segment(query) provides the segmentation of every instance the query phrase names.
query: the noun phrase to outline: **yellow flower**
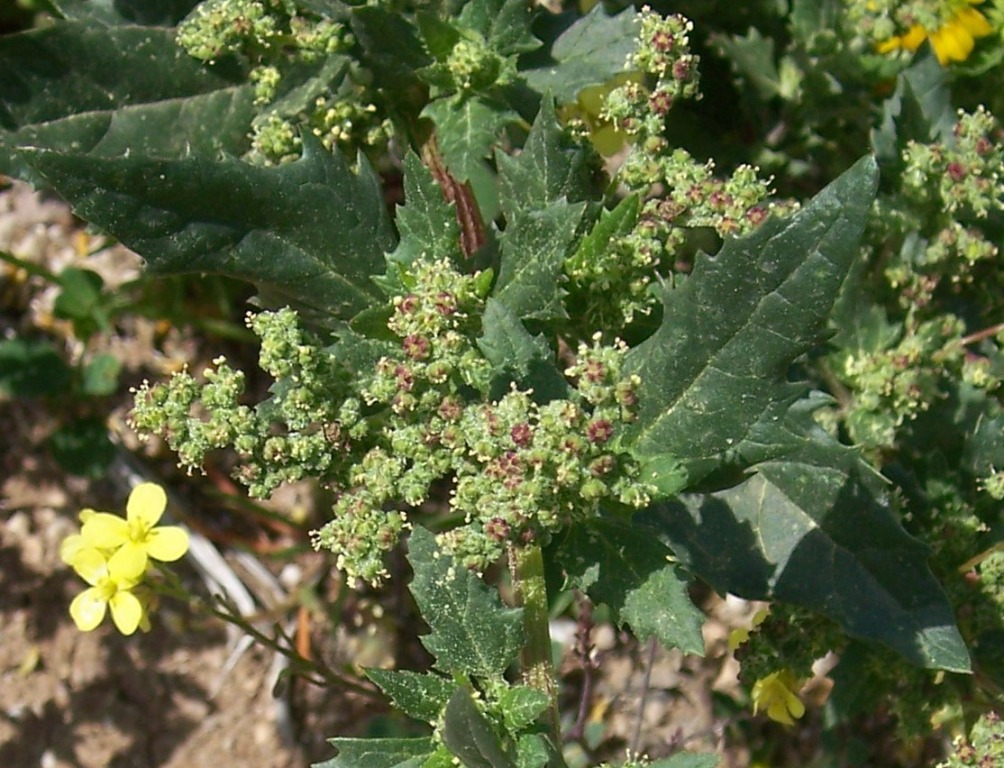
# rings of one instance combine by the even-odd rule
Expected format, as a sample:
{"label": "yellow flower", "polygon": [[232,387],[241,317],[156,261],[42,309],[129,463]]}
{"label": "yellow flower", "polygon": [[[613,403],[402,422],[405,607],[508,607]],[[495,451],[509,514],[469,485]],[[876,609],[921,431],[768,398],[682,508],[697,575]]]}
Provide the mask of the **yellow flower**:
{"label": "yellow flower", "polygon": [[944,66],[950,62],[960,62],[965,60],[971,53],[975,45],[975,39],[993,34],[993,28],[983,14],[971,6],[984,2],[982,0],[964,0],[953,5],[954,13],[936,29],[930,30],[918,24],[913,25],[904,35],[893,37],[881,42],[877,48],[880,53],[887,53],[901,49],[915,52],[925,40],[929,41],[939,63]]}
{"label": "yellow flower", "polygon": [[800,718],[805,713],[805,707],[796,695],[796,691],[801,687],[799,682],[790,670],[785,669],[773,673],[755,683],[752,692],[752,697],[754,705],[754,715],[764,709],[771,719],[786,725],[794,725],[794,719]]}
{"label": "yellow flower", "polygon": [[762,608],[755,612],[752,618],[750,629],[742,628],[733,629],[730,633],[728,639],[728,647],[731,652],[735,652],[740,646],[748,642],[751,632],[760,626],[770,613],[770,608]]}
{"label": "yellow flower", "polygon": [[146,610],[141,600],[132,591],[139,579],[124,574],[113,567],[112,562],[95,549],[87,548],[76,552],[73,569],[91,586],[75,598],[70,605],[70,614],[79,631],[91,631],[101,624],[109,608],[115,625],[122,634],[131,635],[146,619]]}
{"label": "yellow flower", "polygon": [[73,558],[79,558],[90,549],[102,553],[109,553],[108,564],[109,570],[124,577],[138,580],[146,569],[149,559],[170,563],[183,556],[188,547],[188,535],[182,528],[175,526],[156,526],[166,507],[167,499],[163,488],[154,483],[143,483],[133,489],[127,502],[125,519],[113,514],[88,509],[81,512],[82,528],[79,542],[64,543],[62,552],[64,560],[75,567]]}

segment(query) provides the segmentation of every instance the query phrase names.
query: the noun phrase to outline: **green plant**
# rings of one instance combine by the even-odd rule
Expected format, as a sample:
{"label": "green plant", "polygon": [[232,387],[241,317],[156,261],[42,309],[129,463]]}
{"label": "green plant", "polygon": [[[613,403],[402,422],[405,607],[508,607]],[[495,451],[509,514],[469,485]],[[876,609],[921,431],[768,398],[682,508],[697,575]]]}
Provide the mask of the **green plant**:
{"label": "green plant", "polygon": [[[151,276],[203,272],[249,279],[260,291],[247,325],[260,341],[259,365],[274,381],[266,400],[247,403],[245,374],[220,357],[210,369],[139,388],[132,419],[139,432],[164,436],[190,470],[219,448],[236,455],[235,477],[260,498],[287,481],[314,478],[336,496],[314,539],[350,577],[376,585],[391,576],[385,556],[407,535],[415,598],[431,630],[423,642],[435,657],[434,672],[369,672],[400,711],[432,725],[432,736],[403,740],[337,740],[331,767],[464,764],[473,768],[562,766],[561,721],[548,632],[548,586],[581,590],[639,638],[700,654],[702,614],[687,595],[691,580],[777,606],[740,653],[758,707],[785,723],[804,711],[793,699],[813,660],[832,650],[842,654],[832,706],[835,725],[893,698],[905,733],[922,732],[936,706],[958,707],[965,724],[999,697],[1000,578],[1002,414],[997,396],[1000,326],[972,326],[1001,308],[993,296],[965,291],[1001,272],[994,261],[1002,200],[997,123],[987,111],[955,112],[945,71],[928,53],[912,63],[863,47],[859,15],[834,3],[749,4],[770,38],[707,25],[648,10],[555,15],[514,0],[420,4],[233,0],[167,3],[56,2],[61,19],[45,28],[0,40],[0,170],[58,190],[86,219],[142,253]],[[785,128],[741,149],[733,133],[701,131],[698,68],[717,46],[746,86],[740,114],[748,128],[782,115]],[[856,118],[869,126],[875,91],[895,80],[870,141],[877,157],[856,158],[866,143],[832,138]],[[631,150],[609,178],[589,140],[609,127]],[[479,577],[508,562],[513,605],[507,608]],[[725,76],[704,86],[705,100],[724,105],[732,86]],[[676,755],[658,766],[714,765],[711,756]],[[597,85],[606,93],[596,114],[575,103]],[[386,203],[402,173],[404,202],[391,217]],[[781,200],[751,160],[777,171]],[[973,657],[989,686],[970,681]],[[819,59],[829,64],[829,79],[815,78]],[[952,683],[929,693],[946,671]]]}

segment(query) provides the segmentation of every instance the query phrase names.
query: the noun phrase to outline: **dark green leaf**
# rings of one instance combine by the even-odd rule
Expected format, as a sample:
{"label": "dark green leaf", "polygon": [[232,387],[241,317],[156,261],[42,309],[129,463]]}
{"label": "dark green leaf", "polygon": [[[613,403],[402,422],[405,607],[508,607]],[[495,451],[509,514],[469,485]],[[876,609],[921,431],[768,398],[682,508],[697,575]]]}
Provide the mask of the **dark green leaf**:
{"label": "dark green leaf", "polygon": [[885,165],[900,169],[903,163],[901,155],[909,140],[926,143],[936,140],[954,144],[953,130],[957,117],[951,98],[948,73],[932,56],[918,58],[913,64],[898,75],[894,93],[882,104],[882,119],[880,127],[872,131],[871,142],[878,159]]}
{"label": "dark green leaf", "polygon": [[437,550],[434,535],[417,526],[410,538],[408,558],[415,572],[411,590],[425,620],[432,631],[421,638],[423,644],[437,659],[436,667],[445,672],[491,678],[500,675],[516,657],[523,644],[522,610],[505,608],[498,596],[470,571],[454,562],[453,558]]}
{"label": "dark green leaf", "polygon": [[7,340],[0,340],[0,391],[12,397],[38,397],[62,395],[69,390],[71,379],[71,372],[54,347],[47,341],[14,338]]}
{"label": "dark green leaf", "polygon": [[463,24],[481,34],[496,53],[503,56],[522,53],[537,49],[542,44],[530,31],[531,14],[529,5],[523,0],[472,0],[463,7],[459,18]]}
{"label": "dark green leaf", "polygon": [[545,320],[567,317],[562,300],[566,292],[561,284],[566,279],[563,270],[565,259],[574,242],[579,223],[585,209],[585,203],[571,204],[562,199],[537,211],[525,211],[514,217],[501,238],[501,265],[493,296],[518,317]]}
{"label": "dark green leaf", "polygon": [[687,592],[687,580],[678,573],[677,566],[671,563],[672,551],[660,541],[657,530],[633,523],[597,520],[572,527],[560,541],[555,552],[556,561],[563,569],[570,586],[585,590],[593,600],[608,605],[618,621],[628,623],[641,641],[654,636],[667,648],[678,648],[690,653],[703,654],[704,644],[701,629],[704,616],[692,603]]}
{"label": "dark green leaf", "polygon": [[84,418],[63,425],[48,438],[48,445],[54,458],[64,470],[72,474],[93,478],[104,477],[116,454],[116,449],[108,435],[108,429],[103,419],[97,418]]}
{"label": "dark green leaf", "polygon": [[537,210],[554,201],[565,198],[572,202],[588,199],[590,192],[590,172],[586,150],[568,137],[557,123],[553,102],[545,98],[522,151],[515,157],[499,153],[496,157],[502,186],[502,208],[510,222],[520,210]]}
{"label": "dark green leaf", "polygon": [[446,709],[442,737],[444,743],[466,768],[516,768],[511,759],[504,753],[500,739],[484,716],[480,713],[467,690],[459,687],[451,697]]}
{"label": "dark green leaf", "polygon": [[732,35],[716,35],[715,42],[721,53],[729,59],[736,72],[751,86],[756,90],[760,99],[767,102],[781,92],[781,82],[774,60],[774,41],[770,38],[766,38],[755,28],[750,28],[746,36]]}
{"label": "dark green leaf", "polygon": [[364,61],[373,71],[379,87],[396,94],[423,88],[415,72],[433,63],[421,41],[417,28],[401,14],[387,7],[372,5],[365,5],[352,9],[351,28],[364,53]]}
{"label": "dark green leaf", "polygon": [[445,62],[461,37],[461,33],[455,24],[450,21],[440,18],[435,12],[419,10],[415,15],[416,21],[427,51],[438,61]]}
{"label": "dark green leaf", "polygon": [[335,738],[328,741],[339,750],[337,756],[321,763],[315,763],[311,768],[420,768],[426,760],[434,753],[435,749],[430,738],[397,739],[390,738],[372,739]]}
{"label": "dark green leaf", "polygon": [[808,430],[796,454],[757,465],[757,473],[731,489],[669,503],[659,503],[643,515],[644,523],[658,526],[691,569],[722,593],[730,592],[749,599],[778,599],[817,610],[838,622],[852,636],[882,642],[917,664],[963,672],[969,669],[968,654],[941,586],[926,567],[927,547],[907,534],[865,483],[870,471],[853,453],[817,429]]}
{"label": "dark green leaf", "polygon": [[128,26],[110,28],[96,23],[66,22],[0,39],[0,172],[31,179],[31,170],[18,155],[17,146],[58,149],[80,154],[111,156],[128,152],[165,158],[180,157],[193,153],[243,152],[248,146],[247,131],[252,112],[252,96],[241,72],[222,66],[209,69],[190,57],[174,43],[171,29]]}
{"label": "dark green leaf", "polygon": [[514,382],[523,390],[532,389],[535,400],[541,403],[567,396],[568,388],[567,382],[555,364],[555,355],[544,336],[531,336],[517,316],[495,299],[488,298],[482,320],[484,335],[477,340],[478,347],[496,370],[497,383],[493,387],[493,397],[501,397],[508,391],[510,382]]}
{"label": "dark green leaf", "polygon": [[403,670],[368,669],[366,673],[392,701],[394,707],[410,717],[427,722],[433,722],[438,719],[457,685],[450,680],[431,673],[420,673]]}
{"label": "dark green leaf", "polygon": [[669,454],[680,457],[692,482],[713,469],[762,418],[776,419],[805,388],[786,381],[786,366],[821,340],[825,319],[858,250],[858,241],[877,186],[875,161],[866,157],[826,188],[796,215],[786,220],[770,220],[745,238],[728,241],[715,258],[699,255],[692,275],[678,288],[664,290],[664,319],[657,333],[628,353],[627,370],[640,376],[639,417],[626,438],[639,456]]}
{"label": "dark green leaf", "polygon": [[185,17],[200,0],[48,0],[68,19],[90,19],[111,25],[132,24],[151,26],[174,26]]}
{"label": "dark green leaf", "polygon": [[110,232],[145,258],[151,275],[201,272],[222,274],[254,282],[272,302],[287,303],[314,316],[320,322],[330,322],[332,318],[349,318],[370,305],[380,295],[370,277],[382,271],[385,254],[395,243],[378,181],[364,159],[360,161],[360,172],[353,173],[341,155],[328,153],[308,141],[300,161],[274,168],[254,167],[236,160],[195,157],[179,160],[154,160],[142,157],[98,158],[44,151],[25,153],[34,168],[68,200],[80,216]]}
{"label": "dark green leaf", "polygon": [[550,92],[562,104],[574,102],[580,90],[588,86],[604,83],[624,70],[626,58],[636,50],[638,31],[636,11],[632,8],[627,8],[615,16],[608,15],[602,3],[598,3],[588,14],[571,26],[557,38],[551,50],[551,61],[522,72],[531,88],[543,94]]}
{"label": "dark green leaf", "polygon": [[409,152],[404,161],[404,186],[405,204],[397,209],[396,222],[401,238],[397,248],[387,259],[392,263],[407,266],[420,258],[435,261],[445,259],[456,263],[460,256],[460,233],[454,208],[444,198],[442,191],[427,168],[424,167],[417,155]]}
{"label": "dark green leaf", "polygon": [[118,385],[118,378],[123,364],[118,358],[110,354],[98,354],[84,367],[82,382],[82,389],[85,394],[92,396],[106,396],[115,392]]}

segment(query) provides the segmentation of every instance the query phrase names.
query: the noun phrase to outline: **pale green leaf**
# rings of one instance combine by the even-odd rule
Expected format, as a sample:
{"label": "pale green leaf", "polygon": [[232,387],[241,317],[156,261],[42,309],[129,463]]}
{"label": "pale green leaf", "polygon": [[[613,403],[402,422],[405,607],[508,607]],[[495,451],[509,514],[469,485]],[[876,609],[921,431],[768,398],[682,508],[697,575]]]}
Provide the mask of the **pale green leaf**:
{"label": "pale green leaf", "polygon": [[368,669],[366,674],[391,700],[394,707],[410,717],[427,722],[434,722],[441,714],[456,686],[451,680],[432,673],[420,673],[404,670]]}
{"label": "pale green leaf", "polygon": [[563,266],[568,253],[573,246],[577,230],[585,208],[585,203],[571,204],[562,199],[537,211],[525,211],[514,217],[501,238],[501,261],[498,279],[493,296],[518,317],[546,320],[567,317],[562,299],[565,294],[562,284],[565,280]]}
{"label": "pale green leaf", "polygon": [[499,676],[517,656],[524,640],[521,609],[505,608],[496,592],[489,589],[478,577],[437,549],[434,536],[418,526],[412,533],[409,542],[409,560],[415,572],[411,590],[425,620],[431,628],[431,632],[421,638],[423,644],[436,658],[436,667],[444,672],[487,678]]}
{"label": "pale green leaf", "polygon": [[596,520],[569,528],[554,550],[555,560],[565,573],[567,585],[586,591],[592,600],[609,605],[617,621],[627,623],[641,640],[655,636],[666,648],[679,648],[689,653],[703,654],[704,644],[701,629],[703,615],[692,603],[687,592],[687,579],[680,574],[671,550],[659,540],[658,530],[626,521]]}
{"label": "pale green leaf", "polygon": [[329,743],[337,749],[338,753],[335,757],[323,762],[313,764],[311,768],[419,768],[436,751],[430,737],[400,739],[388,738],[371,739],[339,738],[329,739]]}

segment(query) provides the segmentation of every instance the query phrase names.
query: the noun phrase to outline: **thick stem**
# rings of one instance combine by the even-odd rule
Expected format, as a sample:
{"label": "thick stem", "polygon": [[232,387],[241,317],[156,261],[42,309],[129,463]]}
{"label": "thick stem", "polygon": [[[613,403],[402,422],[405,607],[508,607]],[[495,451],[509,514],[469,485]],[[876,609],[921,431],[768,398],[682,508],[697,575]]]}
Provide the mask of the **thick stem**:
{"label": "thick stem", "polygon": [[523,649],[521,658],[524,684],[548,694],[550,705],[545,716],[555,745],[560,745],[560,719],[558,705],[557,688],[552,661],[551,641],[549,629],[549,608],[546,589],[542,551],[538,544],[523,545],[509,548],[509,562],[516,603],[524,608],[524,625],[527,641]]}

